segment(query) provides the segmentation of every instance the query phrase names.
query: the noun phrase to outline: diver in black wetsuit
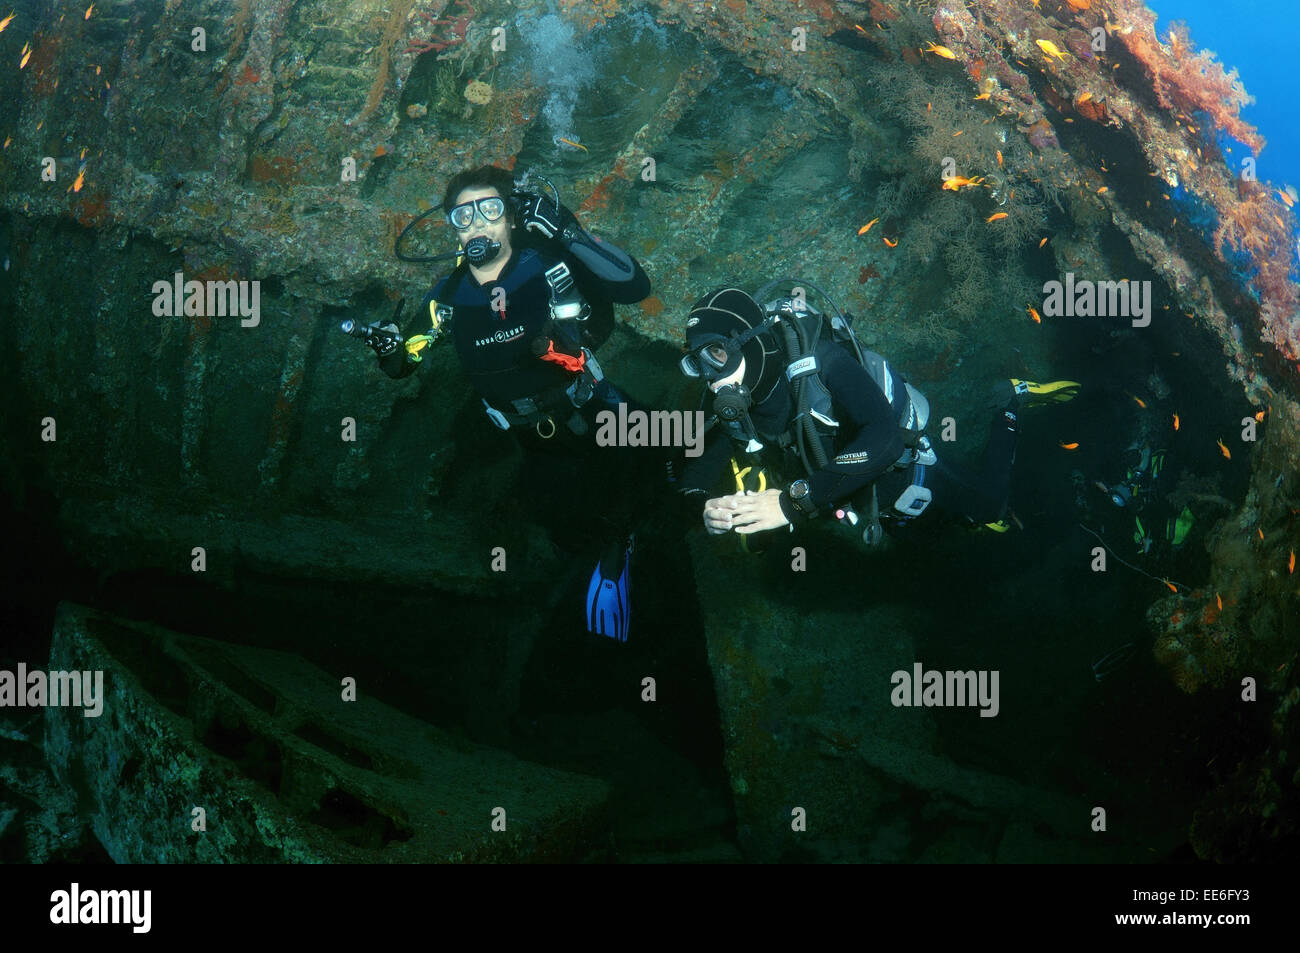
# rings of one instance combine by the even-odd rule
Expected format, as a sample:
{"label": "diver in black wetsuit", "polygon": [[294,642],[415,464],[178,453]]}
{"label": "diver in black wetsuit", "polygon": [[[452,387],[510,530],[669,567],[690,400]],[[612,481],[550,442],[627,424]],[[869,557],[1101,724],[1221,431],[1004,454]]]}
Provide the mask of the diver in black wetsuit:
{"label": "diver in black wetsuit", "polygon": [[[715,290],[695,304],[686,325],[688,353],[681,363],[685,373],[704,379],[713,393],[714,435],[699,458],[688,462],[679,482],[679,492],[701,506],[704,524],[710,534],[749,534],[799,524],[830,513],[862,533],[867,544],[880,541],[880,521],[898,525],[932,510],[944,510],[969,522],[1003,530],[1021,405],[1070,399],[1079,387],[1072,382],[1005,382],[996,404],[984,471],[977,478],[939,460],[924,433],[929,404],[882,357],[862,350],[862,360],[843,341],[848,339],[847,322],[842,337],[824,336],[802,358],[791,361],[792,327],[799,318],[788,308],[766,311],[745,292],[732,288]],[[778,467],[799,476],[782,487],[754,486],[734,458],[770,450],[786,451]],[[731,458],[735,492],[716,497],[711,493],[725,475]]]}
{"label": "diver in black wetsuit", "polygon": [[603,410],[618,411],[619,404],[637,406],[607,379],[592,352],[612,333],[614,303],[635,303],[650,294],[650,281],[641,266],[626,252],[587,233],[554,193],[551,199],[519,189],[509,172],[491,166],[456,174],[448,184],[442,205],[465,256],[424,298],[413,326],[404,338],[394,324],[382,329],[344,327],[374,347],[384,372],[395,379],[411,374],[422,360],[422,351],[440,335],[449,334],[464,372],[479,395],[489,420],[516,436],[527,453],[520,477],[527,481],[527,497],[544,503],[534,511],[557,544],[577,552],[616,536],[597,565],[587,591],[587,628],[620,641],[628,640],[628,576],[632,545],[630,530],[640,498],[633,485],[654,469],[621,448],[596,448],[596,416]]}
{"label": "diver in black wetsuit", "polygon": [[608,337],[613,327],[613,303],[634,303],[648,296],[651,282],[637,262],[622,250],[587,233],[568,209],[543,196],[515,192],[510,173],[492,166],[458,173],[448,184],[442,206],[467,256],[425,296],[411,331],[398,346],[377,346],[382,370],[395,379],[413,372],[421,359],[420,351],[438,334],[449,331],[464,371],[479,394],[491,422],[534,444],[557,437],[572,445],[571,437],[590,439],[595,413],[628,400],[604,376],[591,351]]}

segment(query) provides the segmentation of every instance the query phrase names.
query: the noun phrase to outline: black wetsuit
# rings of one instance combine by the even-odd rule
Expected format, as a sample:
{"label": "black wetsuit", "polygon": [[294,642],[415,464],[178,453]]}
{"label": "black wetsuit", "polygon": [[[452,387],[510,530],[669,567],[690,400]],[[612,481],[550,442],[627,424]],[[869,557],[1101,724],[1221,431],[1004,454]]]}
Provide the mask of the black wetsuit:
{"label": "black wetsuit", "polygon": [[[977,478],[941,460],[929,466],[895,468],[905,449],[896,409],[869,373],[843,346],[825,341],[817,349],[821,380],[831,395],[831,415],[838,427],[817,425],[829,465],[805,475],[796,455],[788,452],[779,467],[790,480],[806,477],[809,484],[808,500],[822,517],[842,503],[853,503],[860,512],[869,504],[872,484],[876,486],[882,516],[892,511],[892,504],[908,486],[921,480],[934,496],[926,512],[935,507],[978,523],[993,522],[1005,513],[1011,466],[1014,460],[1017,421],[1014,406],[995,413],[983,474]],[[702,505],[722,482],[732,456],[743,451],[744,442],[715,427],[701,457],[687,462],[678,486],[683,494]],[[794,411],[791,391],[783,375],[765,400],[751,408],[750,417],[766,450],[780,448],[782,434],[790,432]],[[808,521],[806,516],[792,505],[786,488],[780,498],[783,512],[793,525]],[[890,368],[892,391],[898,401],[905,392],[903,378]]]}
{"label": "black wetsuit", "polygon": [[[632,257],[581,232],[582,250],[604,273],[599,274],[557,240],[517,246],[495,281],[481,285],[465,263],[439,281],[424,299],[406,337],[430,330],[430,302],[452,307],[450,338],[465,374],[479,395],[496,409],[510,416],[516,399],[531,398],[550,416],[554,425],[534,425],[515,419],[509,430],[525,450],[517,498],[537,504],[531,511],[558,544],[577,553],[625,532],[634,522],[633,503],[644,495],[634,488],[641,474],[658,478],[659,472],[623,449],[595,446],[595,417],[601,410],[616,409],[619,402],[634,403],[606,378],[597,384],[591,397],[576,412],[587,429],[579,435],[571,427],[576,409],[565,390],[582,376],[553,358],[578,358],[584,345],[593,349],[606,339],[613,329],[613,304],[638,302],[650,292],[650,279]],[[550,321],[551,288],[544,273],[563,259],[592,312],[578,335],[570,321]],[[407,360],[404,347],[379,360],[384,372],[395,379],[412,373],[419,364]],[[533,346],[539,338],[553,342],[552,360],[541,359]],[[504,309],[495,311],[492,306],[497,288],[505,291]],[[493,428],[486,415],[479,417],[489,431]],[[573,518],[581,510],[587,518]]]}
{"label": "black wetsuit", "polygon": [[885,474],[878,483],[878,496],[883,514],[908,486],[920,479],[934,496],[925,516],[931,508],[974,525],[997,522],[1006,515],[1018,433],[1018,403],[1013,399],[1008,406],[993,411],[983,467],[977,475],[945,460],[943,444],[938,445],[935,464],[922,468],[924,474],[917,476],[915,466]]}
{"label": "black wetsuit", "polygon": [[[561,428],[572,407],[564,393],[578,375],[555,361],[539,358],[533,344],[541,335],[552,339],[556,353],[577,358],[584,342],[594,347],[603,342],[613,328],[613,303],[634,303],[649,294],[650,280],[633,258],[630,277],[620,282],[600,277],[574,256],[564,256],[579,290],[592,309],[583,329],[584,340],[579,341],[561,325],[549,328],[551,291],[545,272],[562,260],[548,250],[517,246],[496,280],[482,286],[465,263],[439,281],[424,298],[407,336],[427,331],[430,325],[429,305],[433,301],[453,308],[451,339],[465,374],[483,399],[497,409],[513,413],[512,400],[532,397],[554,412]],[[622,396],[607,380],[583,409],[584,416],[593,416],[597,409],[617,404]],[[382,369],[392,378],[404,377],[416,368],[401,349],[380,360]],[[493,300],[504,300],[502,310],[493,310]]]}

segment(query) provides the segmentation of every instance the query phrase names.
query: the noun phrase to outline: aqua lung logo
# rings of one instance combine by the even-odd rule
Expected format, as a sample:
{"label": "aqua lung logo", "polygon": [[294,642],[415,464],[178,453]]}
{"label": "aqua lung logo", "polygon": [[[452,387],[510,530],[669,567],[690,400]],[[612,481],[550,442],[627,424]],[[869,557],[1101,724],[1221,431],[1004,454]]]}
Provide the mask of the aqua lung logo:
{"label": "aqua lung logo", "polygon": [[103,671],[28,671],[25,663],[18,663],[16,671],[0,670],[0,707],[84,707],[83,717],[99,717],[103,709]]}
{"label": "aqua lung logo", "polygon": [[1042,288],[1044,294],[1043,315],[1050,317],[1131,317],[1133,327],[1145,327],[1150,324],[1152,296],[1150,281],[1106,281],[1076,280],[1072,272],[1066,272],[1064,283],[1057,281],[1046,282]]}
{"label": "aqua lung logo", "polygon": [[919,661],[910,673],[903,670],[895,671],[891,677],[891,702],[896,707],[981,707],[980,717],[995,717],[999,711],[999,671],[951,671],[925,670]]}
{"label": "aqua lung logo", "polygon": [[705,423],[703,411],[655,411],[629,410],[626,403],[618,403],[618,412],[603,410],[596,415],[597,430],[596,441],[598,446],[643,447],[686,447],[686,457],[698,457],[702,454]]}
{"label": "aqua lung logo", "polygon": [[509,330],[501,330],[492,335],[475,340],[475,346],[484,346],[516,340],[524,334],[524,328],[522,325]]}
{"label": "aqua lung logo", "polygon": [[184,280],[183,272],[177,271],[171,282],[160,280],[153,284],[153,315],[160,317],[199,316],[220,317],[240,315],[242,327],[256,327],[260,322],[260,281],[214,281]]}

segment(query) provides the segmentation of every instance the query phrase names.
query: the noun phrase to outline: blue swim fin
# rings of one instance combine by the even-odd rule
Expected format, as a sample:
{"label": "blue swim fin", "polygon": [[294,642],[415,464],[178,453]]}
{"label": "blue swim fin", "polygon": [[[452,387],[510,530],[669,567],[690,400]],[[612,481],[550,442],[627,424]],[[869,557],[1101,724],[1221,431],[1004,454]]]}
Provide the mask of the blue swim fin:
{"label": "blue swim fin", "polygon": [[629,570],[634,541],[629,535],[626,541],[615,543],[597,565],[592,575],[588,589],[586,610],[588,631],[609,637],[621,642],[627,642],[630,619],[629,592]]}

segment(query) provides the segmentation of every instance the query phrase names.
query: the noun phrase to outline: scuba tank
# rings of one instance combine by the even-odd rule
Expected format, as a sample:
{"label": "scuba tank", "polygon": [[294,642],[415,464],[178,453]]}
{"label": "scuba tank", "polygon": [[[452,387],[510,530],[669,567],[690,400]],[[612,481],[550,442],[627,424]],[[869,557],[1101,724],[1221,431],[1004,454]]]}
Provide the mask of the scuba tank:
{"label": "scuba tank", "polygon": [[[818,423],[830,429],[839,425],[831,416],[831,396],[819,373],[817,351],[827,330],[833,342],[846,349],[867,372],[895,411],[905,449],[893,468],[914,467],[914,481],[894,503],[888,515],[900,522],[921,515],[933,497],[925,484],[924,469],[938,460],[924,432],[929,420],[929,404],[924,395],[893,370],[884,356],[862,347],[853,330],[850,316],[843,314],[826,292],[807,279],[785,277],[766,283],[753,295],[779,330],[786,357],[786,373],[794,406],[794,427],[782,442],[797,455],[806,474],[830,464]],[[847,501],[834,510],[841,524],[861,534],[865,544],[876,547],[884,538],[880,509],[873,484],[869,500],[861,512]],[[807,286],[818,292],[833,313],[829,318],[800,296],[785,296],[765,303],[763,298],[778,286]]]}
{"label": "scuba tank", "polygon": [[[930,412],[928,399],[900,375],[901,389],[895,386],[895,373],[883,356],[862,347],[853,330],[850,317],[841,312],[827,293],[807,279],[787,277],[765,283],[754,296],[779,329],[787,360],[786,376],[791,388],[796,414],[795,440],[797,452],[806,471],[823,468],[829,463],[814,421],[832,427],[839,425],[830,415],[830,394],[820,378],[816,352],[827,329],[833,342],[848,350],[867,371],[895,411],[906,451],[896,465],[905,466],[927,453],[931,464],[933,455],[924,436]],[[776,287],[791,284],[808,286],[820,294],[833,313],[829,318],[801,297],[786,296],[764,304],[763,298]]]}

